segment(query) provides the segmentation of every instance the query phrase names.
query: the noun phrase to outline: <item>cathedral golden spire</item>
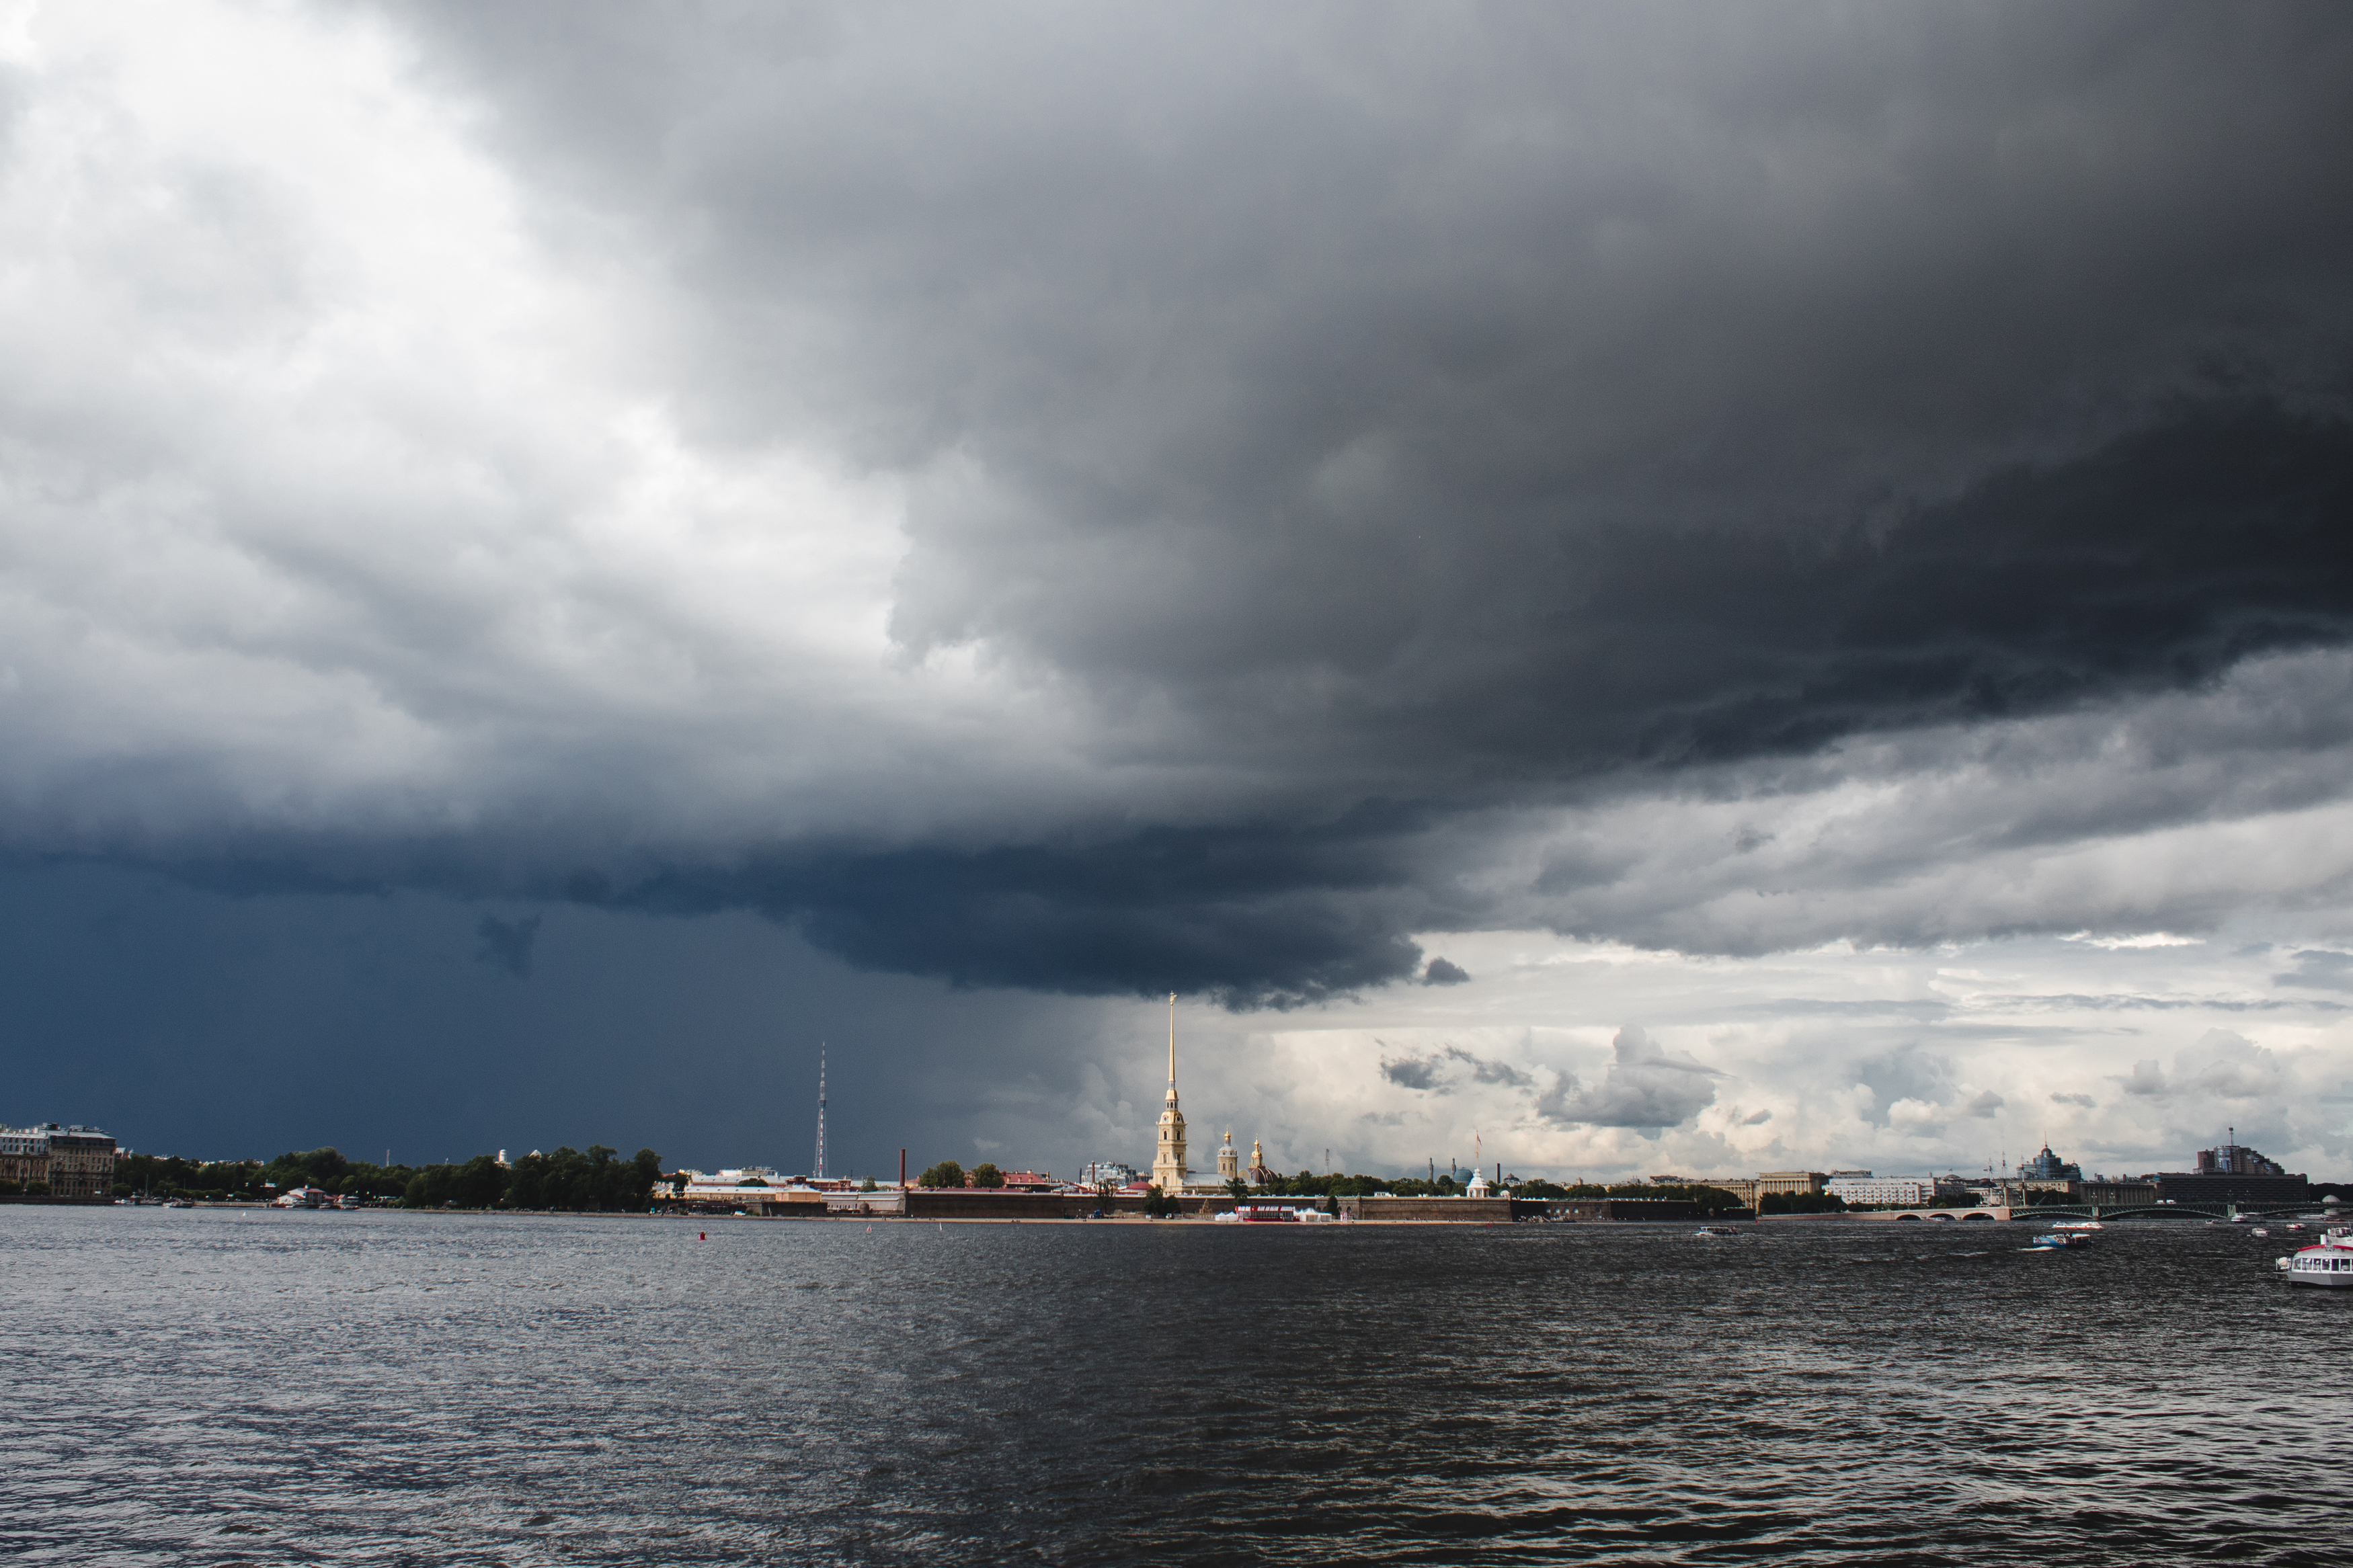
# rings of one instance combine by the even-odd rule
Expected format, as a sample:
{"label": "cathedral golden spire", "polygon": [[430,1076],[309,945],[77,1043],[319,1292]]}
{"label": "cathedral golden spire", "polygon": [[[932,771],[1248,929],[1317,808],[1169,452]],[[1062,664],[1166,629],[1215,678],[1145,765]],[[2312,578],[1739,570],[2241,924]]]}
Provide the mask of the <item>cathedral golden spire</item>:
{"label": "cathedral golden spire", "polygon": [[1169,997],[1168,1075],[1164,1111],[1159,1118],[1156,1146],[1151,1180],[1165,1194],[1172,1195],[1183,1192],[1189,1176],[1186,1157],[1186,1125],[1179,1105],[1175,1066],[1175,1010],[1176,996],[1172,993]]}

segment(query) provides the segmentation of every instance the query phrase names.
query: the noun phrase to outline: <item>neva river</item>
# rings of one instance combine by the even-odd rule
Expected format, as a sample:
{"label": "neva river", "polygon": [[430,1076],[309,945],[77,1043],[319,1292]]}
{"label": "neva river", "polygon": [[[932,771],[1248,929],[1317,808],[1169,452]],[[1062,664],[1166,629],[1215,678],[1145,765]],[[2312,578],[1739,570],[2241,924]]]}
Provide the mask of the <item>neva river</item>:
{"label": "neva river", "polygon": [[2353,1292],[2288,1291],[2270,1276],[2284,1242],[2200,1225],[2108,1228],[2089,1254],[2024,1253],[2026,1226],[1773,1225],[1714,1243],[1683,1226],[1231,1227],[1201,1224],[977,1226],[0,1207],[6,1310],[0,1317],[0,1553],[22,1563],[2334,1563],[2347,1560],[2353,1415],[2345,1390]]}

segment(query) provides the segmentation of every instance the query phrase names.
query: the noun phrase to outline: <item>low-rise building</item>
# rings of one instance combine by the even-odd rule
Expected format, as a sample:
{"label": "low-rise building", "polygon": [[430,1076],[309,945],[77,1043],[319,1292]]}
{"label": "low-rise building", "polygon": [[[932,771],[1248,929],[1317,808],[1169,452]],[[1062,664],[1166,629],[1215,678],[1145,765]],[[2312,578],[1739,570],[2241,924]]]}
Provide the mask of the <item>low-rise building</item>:
{"label": "low-rise building", "polygon": [[2194,1172],[2158,1173],[2140,1179],[2156,1184],[2159,1199],[2180,1203],[2235,1203],[2280,1205],[2310,1202],[2311,1189],[2306,1174],[2289,1173],[2252,1148],[2230,1142],[2196,1152]]}
{"label": "low-rise building", "polygon": [[2148,1182],[2111,1181],[2095,1177],[2077,1184],[2073,1195],[2076,1202],[2105,1206],[2136,1205],[2156,1203],[2160,1195],[2156,1184]]}
{"label": "low-rise building", "polygon": [[1939,1203],[1947,1207],[1957,1204],[1972,1203],[1991,1205],[2007,1201],[2004,1187],[1991,1177],[1964,1176],[1949,1173],[1935,1178]]}
{"label": "low-rise building", "polygon": [[2245,1204],[2272,1206],[2301,1205],[2312,1201],[2312,1190],[2306,1174],[2262,1175],[2211,1174],[2187,1173],[2158,1173],[2153,1179],[2159,1200],[2177,1203]]}

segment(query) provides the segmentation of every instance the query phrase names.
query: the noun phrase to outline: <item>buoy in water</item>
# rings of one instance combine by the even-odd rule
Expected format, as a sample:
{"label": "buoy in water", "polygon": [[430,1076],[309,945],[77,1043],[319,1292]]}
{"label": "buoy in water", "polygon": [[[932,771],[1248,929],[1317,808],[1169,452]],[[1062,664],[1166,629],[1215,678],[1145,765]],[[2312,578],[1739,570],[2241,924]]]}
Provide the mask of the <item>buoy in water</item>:
{"label": "buoy in water", "polygon": [[707,1239],[707,1233],[702,1232],[698,1232],[698,1238],[699,1241]]}

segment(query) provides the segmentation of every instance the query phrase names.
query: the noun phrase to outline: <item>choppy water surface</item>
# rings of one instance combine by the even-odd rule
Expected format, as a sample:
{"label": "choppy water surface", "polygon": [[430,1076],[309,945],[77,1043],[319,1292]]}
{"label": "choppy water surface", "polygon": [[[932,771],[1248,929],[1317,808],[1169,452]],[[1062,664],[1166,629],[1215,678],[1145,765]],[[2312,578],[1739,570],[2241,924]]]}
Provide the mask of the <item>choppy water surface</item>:
{"label": "choppy water surface", "polygon": [[1677,1227],[1213,1227],[1201,1224],[965,1226],[0,1208],[6,1310],[0,1316],[0,1552],[28,1563],[2334,1563],[2347,1560],[2353,1442],[2345,1377],[2353,1293],[2290,1292],[2268,1276],[2282,1242],[2201,1226],[2107,1229],[2089,1254],[2022,1253],[2026,1227],[1783,1224],[1714,1243]]}

